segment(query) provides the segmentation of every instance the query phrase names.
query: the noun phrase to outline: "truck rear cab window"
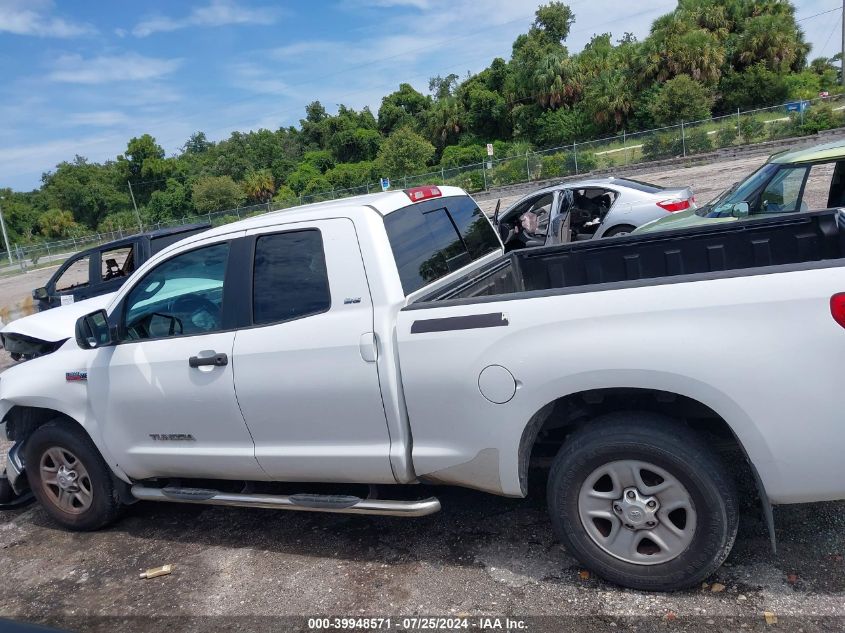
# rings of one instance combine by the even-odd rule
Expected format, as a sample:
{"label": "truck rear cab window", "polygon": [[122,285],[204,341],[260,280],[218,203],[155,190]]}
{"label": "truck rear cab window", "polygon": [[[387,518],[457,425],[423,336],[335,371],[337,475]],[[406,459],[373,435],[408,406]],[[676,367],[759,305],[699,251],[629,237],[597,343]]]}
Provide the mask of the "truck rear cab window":
{"label": "truck rear cab window", "polygon": [[500,248],[501,244],[488,220],[470,197],[454,197],[417,203],[389,214],[384,219],[387,232],[404,291],[406,295]]}
{"label": "truck rear cab window", "polygon": [[101,278],[103,282],[118,278],[128,277],[134,270],[134,258],[133,247],[130,245],[125,246],[101,252]]}
{"label": "truck rear cab window", "polygon": [[253,324],[260,325],[281,322],[324,312],[330,308],[331,300],[328,277],[321,235],[318,230],[311,229],[259,236],[256,241],[253,277]]}

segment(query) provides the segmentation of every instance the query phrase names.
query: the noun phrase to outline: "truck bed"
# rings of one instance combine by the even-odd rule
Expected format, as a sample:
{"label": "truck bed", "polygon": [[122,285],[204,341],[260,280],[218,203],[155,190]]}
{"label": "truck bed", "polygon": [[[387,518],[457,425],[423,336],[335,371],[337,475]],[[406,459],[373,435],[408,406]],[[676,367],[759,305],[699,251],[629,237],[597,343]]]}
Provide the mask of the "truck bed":
{"label": "truck bed", "polygon": [[668,283],[674,277],[710,274],[720,276],[773,272],[776,267],[820,263],[832,266],[841,265],[845,252],[845,214],[835,209],[822,211],[686,229],[514,251],[484,267],[418,300],[414,305],[451,300],[470,300],[487,297],[546,291],[558,293],[577,292],[647,284]]}

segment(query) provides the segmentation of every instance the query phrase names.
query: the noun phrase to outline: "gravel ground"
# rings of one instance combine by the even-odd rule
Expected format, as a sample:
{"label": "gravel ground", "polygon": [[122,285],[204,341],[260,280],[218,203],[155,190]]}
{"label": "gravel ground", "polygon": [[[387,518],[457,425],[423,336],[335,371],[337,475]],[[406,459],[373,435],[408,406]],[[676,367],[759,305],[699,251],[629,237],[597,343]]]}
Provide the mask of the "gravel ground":
{"label": "gravel ground", "polygon": [[[543,479],[536,476],[527,500],[504,499],[456,488],[437,489],[444,511],[422,519],[397,519],[142,503],[132,506],[113,527],[96,533],[72,533],[56,528],[36,505],[0,513],[0,567],[3,571],[0,616],[79,630],[273,630],[308,630],[308,620],[283,618],[318,615],[392,617],[422,615],[467,616],[470,629],[549,631],[572,630],[799,631],[845,631],[845,502],[790,506],[775,509],[779,550],[773,555],[757,507],[746,503],[736,547],[725,565],[701,588],[664,595],[619,589],[585,573],[554,539],[545,512]],[[762,156],[718,164],[636,175],[663,184],[692,184],[704,201],[762,163]],[[0,307],[19,300],[48,273],[42,272],[0,281]],[[139,571],[168,563],[174,566],[171,576],[139,581]],[[524,628],[513,624],[480,621],[480,615],[523,620]],[[10,364],[7,353],[0,351],[0,370]],[[775,614],[778,624],[767,625],[764,612]],[[495,197],[481,203],[495,206]]]}

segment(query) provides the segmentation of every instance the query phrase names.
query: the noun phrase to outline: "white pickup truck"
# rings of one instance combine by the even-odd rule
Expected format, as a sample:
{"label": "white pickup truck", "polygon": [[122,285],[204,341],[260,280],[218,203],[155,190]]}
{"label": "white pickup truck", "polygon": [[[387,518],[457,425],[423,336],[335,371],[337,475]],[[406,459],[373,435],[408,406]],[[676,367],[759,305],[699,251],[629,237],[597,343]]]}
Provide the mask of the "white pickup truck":
{"label": "white pickup truck", "polygon": [[[456,187],[423,187],[313,205],[245,220],[187,238],[150,258],[115,295],[107,308],[79,318],[75,333],[56,351],[9,369],[0,378],[0,416],[13,443],[8,459],[8,484],[19,494],[29,487],[51,517],[69,529],[95,529],[115,519],[122,504],[140,500],[419,517],[439,510],[439,500],[408,495],[418,483],[466,486],[498,495],[526,497],[529,467],[550,466],[547,489],[550,520],[567,549],[600,575],[629,587],[662,591],[700,583],[725,560],[734,542],[738,521],[736,476],[755,483],[771,531],[771,505],[845,498],[845,433],[837,395],[845,346],[845,224],[837,211],[519,251],[504,256],[498,236],[470,196]],[[345,484],[394,485],[391,493],[350,495]],[[315,481],[327,494],[313,493]]]}

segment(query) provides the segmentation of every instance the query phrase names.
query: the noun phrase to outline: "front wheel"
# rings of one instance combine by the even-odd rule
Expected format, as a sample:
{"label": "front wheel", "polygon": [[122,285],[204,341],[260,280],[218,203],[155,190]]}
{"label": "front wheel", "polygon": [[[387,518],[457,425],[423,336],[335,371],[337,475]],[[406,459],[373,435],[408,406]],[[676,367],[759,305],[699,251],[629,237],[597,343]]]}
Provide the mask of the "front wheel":
{"label": "front wheel", "polygon": [[91,440],[83,430],[62,420],[53,420],[37,428],[27,440],[24,449],[27,478],[32,492],[45,511],[59,524],[68,529],[80,531],[95,530],[111,522],[117,515],[120,507],[108,467]]}
{"label": "front wheel", "polygon": [[727,557],[735,540],[738,524],[737,500],[733,484],[724,467],[695,433],[671,419],[651,414],[608,414],[571,435],[556,457],[549,477],[548,504],[555,532],[563,543],[584,565],[610,581],[635,589],[659,591],[680,589],[698,584],[715,571]]}

